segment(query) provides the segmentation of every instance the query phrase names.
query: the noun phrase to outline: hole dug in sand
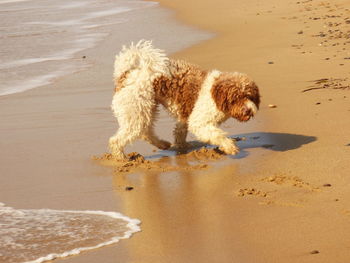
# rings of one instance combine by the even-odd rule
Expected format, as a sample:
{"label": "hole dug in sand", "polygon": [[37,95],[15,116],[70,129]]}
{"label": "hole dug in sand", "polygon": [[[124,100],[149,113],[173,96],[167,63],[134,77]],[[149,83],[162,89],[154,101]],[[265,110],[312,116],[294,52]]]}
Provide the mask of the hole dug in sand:
{"label": "hole dug in sand", "polygon": [[[204,147],[187,153],[182,153],[175,156],[164,156],[158,159],[154,160],[148,160],[140,154],[135,152],[130,153],[127,160],[118,160],[114,158],[112,154],[106,153],[101,156],[93,156],[92,159],[99,162],[101,164],[107,166],[113,166],[116,173],[130,173],[138,170],[147,170],[167,172],[169,171],[192,170],[201,170],[207,168],[208,166],[207,162],[224,158],[226,155],[221,151],[217,148],[208,148]],[[182,160],[180,164],[176,165],[178,160]],[[184,162],[185,159],[188,162]]]}
{"label": "hole dug in sand", "polygon": [[204,148],[206,147],[191,151],[185,154],[178,155],[178,157],[182,158],[186,158],[200,161],[213,160],[217,160],[223,158],[225,155],[226,154],[219,149],[217,148]]}

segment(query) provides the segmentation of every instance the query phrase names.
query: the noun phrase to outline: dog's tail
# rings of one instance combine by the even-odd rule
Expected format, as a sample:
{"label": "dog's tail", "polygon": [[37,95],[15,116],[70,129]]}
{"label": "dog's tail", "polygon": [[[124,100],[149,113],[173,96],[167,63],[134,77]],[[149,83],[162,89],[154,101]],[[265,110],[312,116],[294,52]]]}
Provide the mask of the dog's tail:
{"label": "dog's tail", "polygon": [[114,79],[118,79],[121,75],[134,70],[138,70],[141,75],[148,76],[148,78],[154,78],[162,74],[167,75],[169,74],[168,67],[168,59],[163,50],[157,49],[152,46],[152,41],[141,40],[136,44],[132,43],[129,47],[124,46],[118,55],[116,55],[114,66]]}

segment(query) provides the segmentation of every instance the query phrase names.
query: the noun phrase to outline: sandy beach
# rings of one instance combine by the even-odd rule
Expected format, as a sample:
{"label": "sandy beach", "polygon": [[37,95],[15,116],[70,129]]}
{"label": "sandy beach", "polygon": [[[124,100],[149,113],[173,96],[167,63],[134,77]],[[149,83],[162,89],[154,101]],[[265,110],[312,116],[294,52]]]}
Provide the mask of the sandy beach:
{"label": "sandy beach", "polygon": [[[50,89],[44,87],[13,95],[0,97],[1,139],[0,197],[2,202],[17,208],[39,208],[117,211],[131,217],[140,219],[142,232],[117,244],[64,259],[71,263],[160,262],[237,262],[258,263],[273,262],[342,263],[350,260],[350,167],[349,163],[350,149],[350,78],[349,74],[350,52],[350,0],[325,1],[315,0],[285,2],[276,0],[264,1],[208,1],[160,0],[161,6],[175,10],[175,16],[178,21],[215,35],[212,39],[204,41],[171,55],[197,64],[204,68],[245,72],[258,82],[262,96],[260,111],[254,120],[242,125],[231,120],[222,125],[230,136],[239,138],[241,153],[234,157],[217,156],[184,156],[155,158],[168,153],[153,151],[154,147],[140,142],[128,148],[127,152],[136,151],[165,167],[178,167],[182,169],[140,169],[122,171],[94,160],[93,156],[100,156],[106,151],[108,138],[113,134],[117,126],[109,108],[113,89],[111,79],[112,66],[115,50],[114,41],[119,41],[116,31],[99,48],[87,51],[86,55],[96,66],[88,70],[71,75],[50,85]],[[170,140],[173,122],[162,112],[156,131],[162,137]],[[171,52],[171,45],[168,41],[165,45]],[[126,192],[126,187],[134,188]]]}

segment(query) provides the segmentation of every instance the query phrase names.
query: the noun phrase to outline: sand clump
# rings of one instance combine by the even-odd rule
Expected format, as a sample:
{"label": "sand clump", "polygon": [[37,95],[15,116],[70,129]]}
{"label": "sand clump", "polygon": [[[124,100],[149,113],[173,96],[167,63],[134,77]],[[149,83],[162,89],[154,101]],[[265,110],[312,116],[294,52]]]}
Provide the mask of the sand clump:
{"label": "sand clump", "polygon": [[268,193],[257,189],[255,188],[243,188],[238,190],[237,196],[242,197],[246,196],[263,197],[267,197],[268,195]]}
{"label": "sand clump", "polygon": [[[115,173],[130,173],[138,170],[157,171],[167,172],[170,171],[193,170],[201,170],[210,167],[209,162],[223,160],[227,155],[217,147],[210,146],[196,141],[189,143],[189,147],[186,149],[178,149],[174,147],[169,149],[176,154],[167,155],[157,158],[146,158],[137,152],[133,152],[127,155],[127,160],[121,160],[115,159],[111,153],[105,153],[100,156],[93,156],[91,159],[98,162],[102,165],[114,167]],[[241,141],[245,141],[249,138],[243,137],[233,137],[232,140],[236,142]],[[256,140],[260,138],[258,135],[254,137],[250,137],[249,139]]]}
{"label": "sand clump", "polygon": [[224,155],[225,157],[225,153],[223,152],[218,148],[208,148],[204,147],[187,153],[179,156],[187,158],[193,158],[199,160],[215,160],[223,158]]}
{"label": "sand clump", "polygon": [[100,162],[100,164],[108,166],[113,166],[115,172],[125,173],[134,171],[140,169],[144,169],[148,170],[155,169],[167,170],[170,168],[169,167],[165,165],[161,165],[155,162],[150,161],[145,159],[141,154],[134,152],[131,153],[127,155],[128,159],[124,160],[119,160],[114,158],[114,156],[110,153],[105,153],[101,156],[93,156],[92,159]]}
{"label": "sand clump", "polygon": [[[158,171],[165,172],[187,170],[201,170],[209,167],[206,161],[218,160],[224,157],[226,155],[217,148],[206,148],[204,147],[187,153],[179,154],[173,157],[169,156],[165,156],[155,160],[148,160],[143,156],[137,152],[133,152],[127,155],[128,159],[124,160],[115,159],[111,153],[105,153],[100,156],[93,156],[92,159],[98,162],[103,165],[108,166],[113,166],[116,173],[129,173],[137,171]],[[181,162],[181,166],[176,164],[176,158],[187,159],[195,162],[190,163],[185,163]]]}

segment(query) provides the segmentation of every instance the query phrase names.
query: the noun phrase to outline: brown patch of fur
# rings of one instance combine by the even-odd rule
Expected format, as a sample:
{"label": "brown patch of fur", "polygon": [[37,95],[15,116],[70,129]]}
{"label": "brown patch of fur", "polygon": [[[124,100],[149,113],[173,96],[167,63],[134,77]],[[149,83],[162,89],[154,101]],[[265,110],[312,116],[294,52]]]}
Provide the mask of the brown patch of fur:
{"label": "brown patch of fur", "polygon": [[244,108],[244,104],[247,99],[251,100],[259,109],[260,100],[260,96],[258,88],[256,84],[248,78],[245,74],[237,73],[222,73],[215,81],[211,90],[212,96],[215,102],[218,109],[223,112],[241,121],[246,121],[247,114],[252,114],[247,112]]}
{"label": "brown patch of fur", "polygon": [[162,76],[154,80],[153,85],[155,89],[157,103],[158,102],[164,105],[169,104],[175,104],[178,108],[180,120],[186,121],[191,113],[193,109],[198,96],[199,91],[206,76],[207,72],[202,70],[196,66],[183,61],[175,60],[170,60],[169,68],[171,76],[172,77]]}
{"label": "brown patch of fur", "polygon": [[121,90],[123,86],[124,81],[126,80],[130,71],[131,70],[126,70],[128,71],[123,72],[119,77],[114,79],[115,89],[114,88],[115,92],[116,92]]}

